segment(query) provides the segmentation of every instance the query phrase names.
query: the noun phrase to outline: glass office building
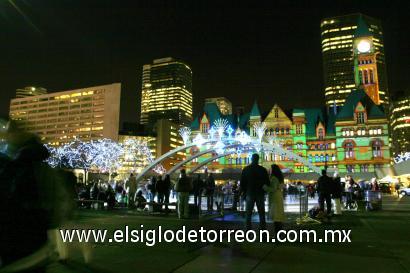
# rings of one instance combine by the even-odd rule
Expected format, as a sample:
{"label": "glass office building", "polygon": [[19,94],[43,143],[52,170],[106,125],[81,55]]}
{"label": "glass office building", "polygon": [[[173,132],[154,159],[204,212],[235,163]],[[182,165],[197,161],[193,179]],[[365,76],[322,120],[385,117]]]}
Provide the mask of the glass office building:
{"label": "glass office building", "polygon": [[180,125],[188,125],[192,120],[192,71],[188,65],[170,57],[154,60],[152,64],[143,65],[142,79],[141,110],[141,124],[153,124],[160,119],[166,119]]}
{"label": "glass office building", "polygon": [[52,145],[60,145],[72,141],[77,138],[86,141],[104,138],[108,138],[117,141],[118,139],[120,106],[121,83],[114,83],[112,84],[104,85],[71,90],[21,98],[15,98],[10,101],[10,118],[16,121],[19,125],[21,129],[37,134],[43,142]]}

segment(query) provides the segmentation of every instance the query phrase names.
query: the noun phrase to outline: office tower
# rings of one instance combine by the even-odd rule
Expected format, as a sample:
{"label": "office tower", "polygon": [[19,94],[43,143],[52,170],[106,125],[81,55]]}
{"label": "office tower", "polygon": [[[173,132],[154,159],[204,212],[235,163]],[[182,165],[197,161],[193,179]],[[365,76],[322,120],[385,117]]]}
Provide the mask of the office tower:
{"label": "office tower", "polygon": [[32,86],[26,86],[28,87],[17,89],[16,92],[16,98],[21,98],[33,96],[42,95],[47,93],[47,91],[45,88]]}
{"label": "office tower", "polygon": [[397,155],[401,153],[410,152],[410,92],[399,92],[393,99],[391,106],[390,113],[391,113],[390,120],[390,125],[392,141],[392,149],[394,154]]}
{"label": "office tower", "polygon": [[215,103],[217,106],[222,115],[228,115],[232,114],[232,104],[227,98],[223,97],[218,97],[214,98],[207,98],[205,99],[205,103]]}
{"label": "office tower", "polygon": [[[358,88],[364,89],[375,102],[377,104],[387,105],[388,99],[388,93],[382,25],[380,21],[371,17],[359,13],[323,19],[321,22],[321,36],[324,78],[325,99],[327,107],[336,106],[342,106],[350,93]],[[360,70],[366,74],[368,80],[367,84],[363,73],[362,77],[363,81],[358,83]],[[373,82],[370,82],[370,72],[373,77]]]}
{"label": "office tower", "polygon": [[22,129],[38,134],[43,142],[53,145],[58,145],[72,141],[75,137],[85,141],[93,139],[107,138],[118,141],[121,83],[113,83],[113,84],[84,88],[73,90],[51,93],[29,97],[12,99],[10,103],[10,118],[17,121]]}
{"label": "office tower", "polygon": [[192,72],[189,66],[182,62],[169,57],[153,60],[152,64],[143,65],[142,81],[141,108],[141,124],[153,125],[158,119],[167,119],[179,125],[188,125],[192,120]]}

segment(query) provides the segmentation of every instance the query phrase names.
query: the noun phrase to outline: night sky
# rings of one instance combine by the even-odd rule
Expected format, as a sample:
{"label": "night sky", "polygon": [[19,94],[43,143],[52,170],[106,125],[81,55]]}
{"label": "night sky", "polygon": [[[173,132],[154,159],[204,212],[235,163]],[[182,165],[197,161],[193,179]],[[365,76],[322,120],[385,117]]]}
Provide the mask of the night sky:
{"label": "night sky", "polygon": [[248,111],[256,98],[265,112],[276,102],[285,108],[322,106],[324,101],[320,34],[320,20],[326,17],[356,12],[360,12],[381,19],[384,29],[385,49],[390,93],[409,88],[410,62],[410,14],[406,1],[344,1],[339,4],[334,1],[283,2],[274,6],[258,5],[253,1],[246,5],[237,1],[220,1],[223,5],[208,1],[174,1],[68,0],[0,0],[0,74],[1,84],[0,115],[8,115],[9,100],[14,96],[15,89],[29,85],[43,86],[50,91],[60,91],[116,82],[122,82],[121,121],[137,121],[139,110],[142,65],[156,58],[171,56],[178,58],[189,64],[193,71],[194,112],[200,111],[205,97],[224,96],[230,99],[234,105],[244,105]]}

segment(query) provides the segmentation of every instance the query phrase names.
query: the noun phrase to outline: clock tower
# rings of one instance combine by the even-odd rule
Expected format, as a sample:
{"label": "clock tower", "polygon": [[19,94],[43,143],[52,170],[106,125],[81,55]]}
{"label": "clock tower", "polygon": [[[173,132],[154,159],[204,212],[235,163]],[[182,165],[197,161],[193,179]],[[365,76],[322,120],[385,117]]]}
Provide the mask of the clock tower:
{"label": "clock tower", "polygon": [[377,53],[373,44],[373,36],[368,27],[361,17],[359,17],[359,21],[354,37],[353,45],[354,63],[354,67],[355,83],[357,88],[363,89],[376,105],[378,105],[382,102],[380,100],[379,87],[378,75],[377,68]]}

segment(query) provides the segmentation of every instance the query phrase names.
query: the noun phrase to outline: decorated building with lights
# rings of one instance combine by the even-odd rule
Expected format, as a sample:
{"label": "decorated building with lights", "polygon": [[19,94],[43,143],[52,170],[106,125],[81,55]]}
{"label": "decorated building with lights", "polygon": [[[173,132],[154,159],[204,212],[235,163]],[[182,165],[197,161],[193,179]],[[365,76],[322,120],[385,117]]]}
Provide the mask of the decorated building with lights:
{"label": "decorated building with lights", "polygon": [[45,144],[60,145],[71,141],[78,138],[84,141],[106,138],[118,141],[121,86],[120,82],[111,84],[45,94],[12,99],[10,103],[10,118],[18,122],[20,127],[24,130],[37,134]]}
{"label": "decorated building with lights", "polygon": [[[311,167],[295,157],[299,156],[314,166],[321,169],[328,168],[339,171],[342,175],[349,174],[359,179],[369,179],[374,176],[375,169],[389,168],[391,158],[389,149],[388,124],[383,108],[376,105],[363,88],[353,91],[347,98],[345,104],[337,114],[336,111],[317,108],[295,109],[284,111],[279,105],[275,104],[268,113],[262,114],[256,102],[252,106],[251,111],[240,115],[223,115],[215,103],[205,103],[204,110],[192,123],[190,128],[193,139],[199,135],[210,136],[218,135],[218,131],[223,119],[226,135],[239,136],[244,133],[254,138],[262,133],[262,142],[279,145],[284,151],[265,150],[254,145],[253,149],[243,150],[238,149],[219,158],[217,149],[213,152],[202,155],[187,164],[186,168],[190,170],[213,158],[216,158],[205,167],[210,172],[240,172],[244,166],[250,163],[251,154],[256,151],[261,154],[261,164],[268,168],[271,164],[277,164],[295,180],[305,180],[312,171]],[[187,157],[206,151],[210,147],[206,146],[193,146],[187,150]],[[220,151],[231,148],[221,144]],[[201,171],[206,171],[204,166]],[[263,121],[263,127],[259,126]]]}
{"label": "decorated building with lights", "polygon": [[388,92],[386,68],[384,50],[383,31],[382,26],[380,21],[374,18],[359,13],[327,18],[321,20],[321,36],[323,63],[325,100],[327,107],[335,106],[342,106],[351,92],[355,89],[359,83],[362,87],[376,103],[386,105],[389,99]]}
{"label": "decorated building with lights", "polygon": [[188,65],[171,57],[153,60],[152,64],[143,65],[142,79],[141,100],[141,113],[140,120],[141,124],[152,124],[160,119],[167,119],[179,125],[188,125],[192,120],[192,71]]}

